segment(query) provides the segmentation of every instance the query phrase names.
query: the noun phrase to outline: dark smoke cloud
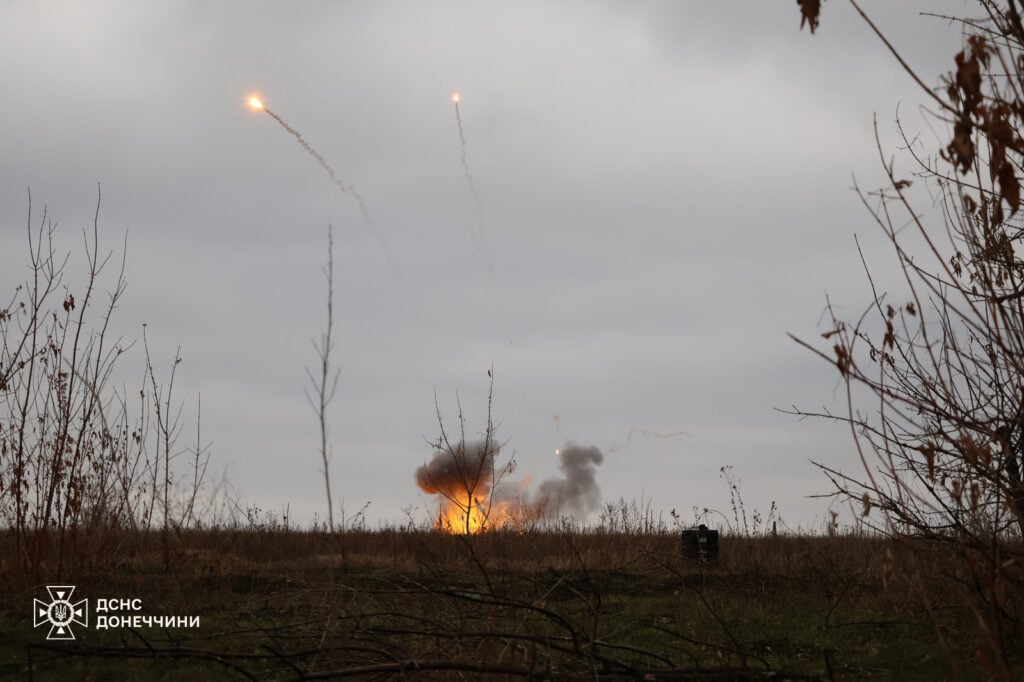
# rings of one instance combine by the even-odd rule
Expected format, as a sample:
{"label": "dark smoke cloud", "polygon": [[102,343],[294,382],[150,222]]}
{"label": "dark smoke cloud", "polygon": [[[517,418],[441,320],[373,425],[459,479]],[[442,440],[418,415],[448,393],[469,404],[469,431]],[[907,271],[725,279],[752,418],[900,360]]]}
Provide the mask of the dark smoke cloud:
{"label": "dark smoke cloud", "polygon": [[[604,454],[595,446],[584,446],[569,442],[559,452],[559,466],[561,475],[543,481],[533,490],[524,490],[525,482],[501,480],[501,474],[511,470],[511,465],[501,469],[495,467],[500,448],[492,441],[489,448],[483,440],[435,451],[428,462],[416,469],[415,478],[418,486],[426,493],[441,495],[447,499],[464,499],[467,488],[471,488],[475,499],[485,502],[493,490],[493,501],[497,504],[511,504],[512,513],[521,521],[570,517],[581,518],[598,509],[601,504],[601,494],[596,478],[597,468],[604,460]],[[499,481],[493,480],[497,473]]]}
{"label": "dark smoke cloud", "polygon": [[416,470],[415,479],[418,486],[427,494],[440,494],[450,497],[459,491],[472,490],[476,497],[489,495],[495,471],[495,460],[500,451],[500,445],[492,441],[478,441],[469,443],[461,442],[450,448],[435,451],[430,460]]}
{"label": "dark smoke cloud", "polygon": [[546,517],[558,517],[566,515],[581,517],[595,510],[601,505],[600,489],[596,480],[597,467],[604,462],[604,454],[596,446],[582,446],[571,442],[559,450],[561,477],[546,480],[539,485],[535,504],[543,504]]}

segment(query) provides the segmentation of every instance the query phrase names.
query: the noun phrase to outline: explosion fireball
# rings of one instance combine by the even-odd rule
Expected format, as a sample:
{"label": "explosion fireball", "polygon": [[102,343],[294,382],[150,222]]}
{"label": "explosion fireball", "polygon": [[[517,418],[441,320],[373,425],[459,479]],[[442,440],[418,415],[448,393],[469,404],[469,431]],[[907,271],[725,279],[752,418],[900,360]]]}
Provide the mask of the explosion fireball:
{"label": "explosion fireball", "polygon": [[503,528],[523,529],[536,521],[560,519],[565,516],[582,517],[600,507],[600,491],[596,481],[596,469],[603,461],[603,454],[595,447],[568,443],[557,451],[561,475],[542,482],[535,490],[530,490],[530,477],[518,482],[509,482],[503,477],[511,471],[511,464],[500,468],[495,464],[501,447],[487,440],[468,443],[462,442],[435,451],[430,460],[416,470],[415,477],[418,486],[426,493],[438,496],[439,508],[434,525],[436,530],[456,534],[472,534]]}

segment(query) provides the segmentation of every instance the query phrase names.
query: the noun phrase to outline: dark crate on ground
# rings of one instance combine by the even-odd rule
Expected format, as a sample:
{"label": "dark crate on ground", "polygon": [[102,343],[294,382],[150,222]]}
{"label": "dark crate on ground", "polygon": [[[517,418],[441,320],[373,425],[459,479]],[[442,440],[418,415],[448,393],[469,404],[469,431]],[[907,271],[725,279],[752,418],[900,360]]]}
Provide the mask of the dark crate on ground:
{"label": "dark crate on ground", "polygon": [[719,531],[710,529],[702,524],[696,528],[687,529],[682,531],[682,553],[684,558],[707,562],[717,562],[719,550]]}

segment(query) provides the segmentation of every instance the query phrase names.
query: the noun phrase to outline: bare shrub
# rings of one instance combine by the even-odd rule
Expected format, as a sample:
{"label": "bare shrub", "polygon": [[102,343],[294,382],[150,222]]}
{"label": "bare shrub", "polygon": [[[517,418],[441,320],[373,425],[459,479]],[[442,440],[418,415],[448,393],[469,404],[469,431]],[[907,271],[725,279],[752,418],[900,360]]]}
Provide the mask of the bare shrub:
{"label": "bare shrub", "polygon": [[[872,528],[900,539],[921,538],[946,547],[958,560],[952,570],[946,562],[921,561],[913,571],[953,570],[951,584],[977,627],[976,657],[989,674],[1007,677],[1024,641],[1024,552],[1021,541],[1024,522],[1024,263],[1019,254],[1024,238],[1020,210],[1020,178],[1024,161],[1024,30],[1016,2],[977,1],[980,18],[960,19],[964,45],[937,89],[929,89],[857,5],[852,3],[938,109],[929,122],[949,136],[945,147],[928,151],[896,121],[909,170],[899,170],[878,142],[880,160],[889,184],[876,192],[857,191],[897,257],[902,275],[900,301],[879,290],[865,261],[873,302],[860,318],[846,319],[832,306],[823,345],[797,341],[837,367],[849,407],[844,414],[813,413],[848,425],[859,453],[864,475],[853,475],[822,465],[839,495],[854,504]],[[910,188],[916,182],[930,190],[937,211],[922,211]],[[919,596],[928,609],[934,596],[921,589]],[[816,27],[817,2],[810,17],[805,16]]]}
{"label": "bare shrub", "polygon": [[[118,390],[112,379],[117,361],[133,344],[111,338],[110,319],[125,290],[124,249],[118,264],[112,252],[100,255],[99,200],[91,228],[84,231],[85,280],[76,287],[64,278],[70,255],[59,256],[55,242],[56,225],[44,213],[34,228],[30,194],[27,226],[28,276],[0,312],[0,524],[13,532],[18,556],[5,564],[14,577],[60,577],[90,564],[115,560],[121,529],[149,529],[159,513],[165,532],[196,521],[195,503],[205,475],[208,453],[201,444],[198,428],[190,488],[176,486],[172,461],[187,451],[175,445],[181,428],[181,405],[172,401],[173,372],[166,387],[159,386],[147,349],[145,373],[137,404],[129,401],[127,389]],[[118,267],[109,286],[106,270]]]}

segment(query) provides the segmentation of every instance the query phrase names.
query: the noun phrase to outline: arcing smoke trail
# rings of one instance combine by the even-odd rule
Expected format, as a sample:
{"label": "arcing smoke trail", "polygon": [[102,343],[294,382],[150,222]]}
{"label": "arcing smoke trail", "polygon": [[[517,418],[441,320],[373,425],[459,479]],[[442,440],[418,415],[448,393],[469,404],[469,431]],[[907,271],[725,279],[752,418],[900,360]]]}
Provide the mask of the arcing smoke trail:
{"label": "arcing smoke trail", "polygon": [[467,161],[467,148],[460,108],[460,97],[457,92],[453,97],[457,127],[460,144],[460,158],[468,184],[474,199],[479,228],[478,232],[471,230],[471,234],[474,244],[481,256],[486,259],[489,277],[493,283],[495,275],[494,271],[493,256],[487,244],[485,233],[485,225],[481,199]]}
{"label": "arcing smoke trail", "polygon": [[353,186],[342,181],[337,175],[335,171],[322,155],[313,148],[296,129],[291,126],[278,115],[261,103],[259,108],[275,120],[298,141],[298,142],[318,163],[327,173],[331,179],[341,191],[352,196],[356,203],[368,228],[380,244],[392,265],[397,267],[386,241],[376,228],[371,218],[367,207],[363,198]]}
{"label": "arcing smoke trail", "polygon": [[624,443],[614,443],[607,449],[611,453],[615,453],[623,450],[631,446],[634,436],[639,433],[642,437],[646,438],[652,435],[656,438],[661,439],[669,439],[679,437],[693,437],[693,434],[687,431],[680,430],[668,432],[656,431],[652,432],[645,428],[641,430],[635,427],[631,427],[628,432]]}

